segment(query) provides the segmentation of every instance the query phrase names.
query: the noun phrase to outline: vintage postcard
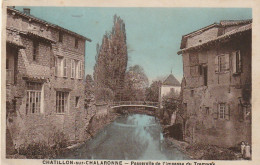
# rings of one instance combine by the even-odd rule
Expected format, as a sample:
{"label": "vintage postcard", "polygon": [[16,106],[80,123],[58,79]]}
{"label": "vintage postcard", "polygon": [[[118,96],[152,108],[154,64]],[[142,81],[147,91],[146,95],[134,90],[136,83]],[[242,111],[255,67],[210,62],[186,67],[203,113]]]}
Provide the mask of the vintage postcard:
{"label": "vintage postcard", "polygon": [[33,1],[27,2],[6,0],[2,6],[2,97],[2,133],[2,164],[66,164],[111,165],[129,164],[134,165],[207,165],[230,164],[258,164],[259,150],[258,132],[259,116],[257,105],[257,97],[259,81],[257,67],[260,63],[258,55],[259,46],[257,30],[259,26],[259,3],[255,1],[242,2],[228,1],[214,4],[200,1],[192,3],[163,1],[125,2],[113,1],[100,3],[89,1],[49,1]]}

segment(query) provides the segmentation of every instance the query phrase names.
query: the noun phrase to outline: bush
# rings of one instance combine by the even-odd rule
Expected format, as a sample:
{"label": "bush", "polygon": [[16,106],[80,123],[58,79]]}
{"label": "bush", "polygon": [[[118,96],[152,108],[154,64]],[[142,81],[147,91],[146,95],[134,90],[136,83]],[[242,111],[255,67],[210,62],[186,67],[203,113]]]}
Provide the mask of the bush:
{"label": "bush", "polygon": [[27,157],[25,158],[34,159],[55,158],[60,154],[63,149],[67,146],[68,142],[63,132],[57,131],[59,132],[55,132],[53,136],[50,138],[52,138],[51,140],[49,139],[48,143],[43,141],[39,142],[34,142],[30,144],[22,146],[19,149],[19,154],[24,155]]}
{"label": "bush", "polygon": [[112,90],[108,88],[97,88],[95,91],[95,96],[96,102],[109,102],[114,100],[114,94]]}

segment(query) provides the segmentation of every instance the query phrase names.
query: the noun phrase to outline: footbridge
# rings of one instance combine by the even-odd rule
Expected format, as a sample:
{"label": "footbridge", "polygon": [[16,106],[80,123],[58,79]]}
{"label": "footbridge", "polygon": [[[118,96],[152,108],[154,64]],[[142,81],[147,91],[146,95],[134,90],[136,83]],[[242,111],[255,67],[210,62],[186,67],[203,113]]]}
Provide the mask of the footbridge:
{"label": "footbridge", "polygon": [[114,109],[114,108],[127,107],[139,107],[152,108],[157,109],[159,108],[159,104],[158,102],[142,101],[117,101],[119,102],[114,102],[111,104],[111,108]]}

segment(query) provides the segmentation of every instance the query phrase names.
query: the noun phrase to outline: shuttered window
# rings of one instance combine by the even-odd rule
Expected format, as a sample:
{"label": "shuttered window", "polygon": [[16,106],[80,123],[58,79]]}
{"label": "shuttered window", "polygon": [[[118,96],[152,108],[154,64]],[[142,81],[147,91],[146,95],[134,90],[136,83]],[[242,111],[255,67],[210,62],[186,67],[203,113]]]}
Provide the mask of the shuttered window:
{"label": "shuttered window", "polygon": [[233,74],[238,74],[242,72],[242,63],[240,51],[239,50],[237,51],[232,52],[232,66]]}
{"label": "shuttered window", "polygon": [[41,111],[41,107],[42,89],[42,85],[41,83],[31,82],[27,82],[27,93],[26,110],[26,114],[33,114],[40,113]]}
{"label": "shuttered window", "polygon": [[71,61],[71,78],[75,78],[75,60],[73,58]]}
{"label": "shuttered window", "polygon": [[230,108],[229,104],[224,103],[220,103],[218,104],[213,104],[215,105],[214,108],[213,118],[216,119],[223,119],[230,120]]}
{"label": "shuttered window", "polygon": [[215,57],[215,72],[218,73],[224,73],[229,71],[230,70],[229,65],[230,61],[229,58],[229,54],[221,54],[223,55],[219,55]]}
{"label": "shuttered window", "polygon": [[62,57],[55,57],[55,76],[60,77],[67,77],[68,75],[68,62],[67,62],[68,60],[66,58]]}
{"label": "shuttered window", "polygon": [[56,91],[56,112],[57,114],[61,114],[65,113],[68,107],[68,97],[69,93],[68,92]]}
{"label": "shuttered window", "polygon": [[220,119],[224,119],[225,117],[225,105],[226,104],[223,103],[219,104],[219,117]]}
{"label": "shuttered window", "polygon": [[55,56],[55,76],[58,76],[58,57]]}
{"label": "shuttered window", "polygon": [[78,79],[82,79],[82,62],[80,60],[78,66],[79,64],[78,68],[79,67]]}
{"label": "shuttered window", "polygon": [[67,77],[67,59],[65,57],[63,60],[63,77]]}

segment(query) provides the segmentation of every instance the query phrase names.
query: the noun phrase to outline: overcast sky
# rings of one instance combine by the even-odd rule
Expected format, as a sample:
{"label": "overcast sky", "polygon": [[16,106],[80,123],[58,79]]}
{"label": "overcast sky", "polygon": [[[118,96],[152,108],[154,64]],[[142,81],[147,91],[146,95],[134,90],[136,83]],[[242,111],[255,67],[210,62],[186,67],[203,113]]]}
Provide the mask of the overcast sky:
{"label": "overcast sky", "polygon": [[[126,29],[129,61],[128,62],[128,67],[136,64],[141,65],[144,69],[146,74],[149,78],[150,82],[158,77],[163,77],[170,74],[172,72],[178,80],[181,80],[183,73],[182,60],[182,56],[177,55],[180,46],[181,36],[221,20],[227,20],[252,19],[252,10],[247,8],[113,8],[67,7],[31,7],[31,14],[35,16],[80,34],[92,40],[92,42],[86,42],[86,60],[85,64],[86,74],[93,74],[93,69],[95,62],[96,48],[96,44],[101,43],[102,38],[106,31],[111,31],[113,24],[113,15],[117,14],[119,16],[123,19],[126,25]],[[16,9],[22,10],[23,7],[16,7]]]}

